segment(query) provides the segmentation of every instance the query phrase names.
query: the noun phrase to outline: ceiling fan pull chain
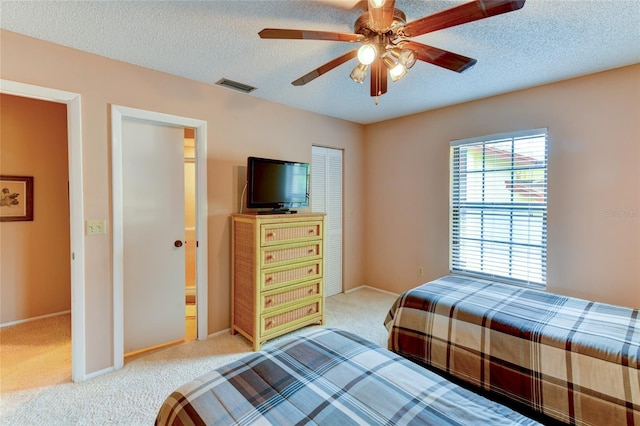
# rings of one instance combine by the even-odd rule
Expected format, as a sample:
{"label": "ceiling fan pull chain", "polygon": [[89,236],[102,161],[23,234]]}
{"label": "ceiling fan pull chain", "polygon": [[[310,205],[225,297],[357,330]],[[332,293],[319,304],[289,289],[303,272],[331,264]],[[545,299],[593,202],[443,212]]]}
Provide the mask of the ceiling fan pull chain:
{"label": "ceiling fan pull chain", "polygon": [[375,99],[375,105],[378,105],[378,96],[376,96]]}

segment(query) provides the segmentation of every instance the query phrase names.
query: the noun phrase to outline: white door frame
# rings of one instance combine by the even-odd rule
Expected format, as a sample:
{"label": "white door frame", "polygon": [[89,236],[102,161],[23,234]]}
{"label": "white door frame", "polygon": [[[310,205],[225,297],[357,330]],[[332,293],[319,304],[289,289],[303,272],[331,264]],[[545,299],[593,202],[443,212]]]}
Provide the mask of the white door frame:
{"label": "white door frame", "polygon": [[71,294],[72,381],[79,382],[87,379],[86,371],[85,322],[85,274],[84,252],[82,152],[81,99],[80,94],[3,79],[0,82],[0,93],[59,103],[67,104],[67,121],[69,185],[70,223]]}
{"label": "white door frame", "polygon": [[116,105],[111,105],[112,170],[113,244],[113,305],[114,369],[121,369],[124,365],[124,286],[123,255],[124,251],[123,220],[122,135],[122,119],[143,120],[165,125],[195,128],[196,162],[196,235],[198,243],[196,254],[197,335],[198,340],[205,340],[208,335],[208,281],[207,228],[207,203],[206,136],[207,126],[206,121]]}

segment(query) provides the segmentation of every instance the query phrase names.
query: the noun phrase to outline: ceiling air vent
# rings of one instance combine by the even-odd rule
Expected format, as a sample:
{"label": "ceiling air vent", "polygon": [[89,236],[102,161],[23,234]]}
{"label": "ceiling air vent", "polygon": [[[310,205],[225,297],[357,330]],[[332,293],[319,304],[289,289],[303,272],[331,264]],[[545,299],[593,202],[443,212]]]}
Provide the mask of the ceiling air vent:
{"label": "ceiling air vent", "polygon": [[249,93],[257,89],[255,87],[251,86],[231,80],[223,78],[218,81],[214,84],[221,86],[246,93]]}

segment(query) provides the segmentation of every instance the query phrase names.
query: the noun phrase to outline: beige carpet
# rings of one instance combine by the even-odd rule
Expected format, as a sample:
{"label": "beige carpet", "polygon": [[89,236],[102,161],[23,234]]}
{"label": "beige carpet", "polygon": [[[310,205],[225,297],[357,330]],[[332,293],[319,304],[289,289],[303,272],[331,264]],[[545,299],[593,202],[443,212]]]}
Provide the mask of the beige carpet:
{"label": "beige carpet", "polygon": [[[203,374],[212,369],[236,359],[250,352],[250,345],[242,336],[227,333],[203,341],[194,341],[143,356],[125,364],[123,369],[80,383],[66,383],[23,390],[2,392],[0,396],[0,425],[152,425],[158,409],[165,398],[178,386]],[[353,332],[386,347],[386,331],[382,323],[388,310],[395,298],[391,295],[365,288],[349,294],[340,294],[326,299],[326,326],[342,328]],[[293,334],[305,333],[315,327],[308,327]],[[278,341],[292,336],[288,335],[275,339]],[[266,347],[274,343],[268,342]]]}
{"label": "beige carpet", "polygon": [[35,388],[58,383],[67,383],[71,381],[71,314],[65,314],[6,327],[0,329],[0,392],[4,393],[8,392]]}

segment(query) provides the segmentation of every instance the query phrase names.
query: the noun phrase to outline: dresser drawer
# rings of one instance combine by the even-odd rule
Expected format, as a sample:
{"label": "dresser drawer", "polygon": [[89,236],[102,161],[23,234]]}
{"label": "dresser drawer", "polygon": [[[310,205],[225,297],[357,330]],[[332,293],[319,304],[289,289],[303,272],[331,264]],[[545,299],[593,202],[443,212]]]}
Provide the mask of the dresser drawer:
{"label": "dresser drawer", "polygon": [[322,258],[322,240],[315,241],[275,246],[270,246],[261,249],[261,267],[271,267],[288,264],[301,261],[317,259]]}
{"label": "dresser drawer", "polygon": [[294,307],[288,310],[275,312],[272,314],[266,314],[261,317],[261,332],[265,334],[277,333],[282,330],[310,320],[321,315],[321,309],[322,299],[318,298],[302,306]]}
{"label": "dresser drawer", "polygon": [[261,225],[260,230],[260,242],[261,246],[266,246],[270,245],[304,241],[316,239],[321,239],[323,235],[322,221],[308,221],[304,222],[276,223],[266,223]]}
{"label": "dresser drawer", "polygon": [[315,281],[307,282],[291,286],[287,286],[286,289],[267,292],[261,294],[261,307],[264,312],[273,311],[274,309],[278,309],[290,304],[294,304],[304,299],[311,297],[317,297],[321,295],[322,280],[315,280]]}
{"label": "dresser drawer", "polygon": [[261,277],[260,282],[261,287],[260,290],[264,291],[305,281],[314,279],[321,278],[323,274],[323,263],[321,259],[317,260],[278,267],[263,269],[260,272]]}

